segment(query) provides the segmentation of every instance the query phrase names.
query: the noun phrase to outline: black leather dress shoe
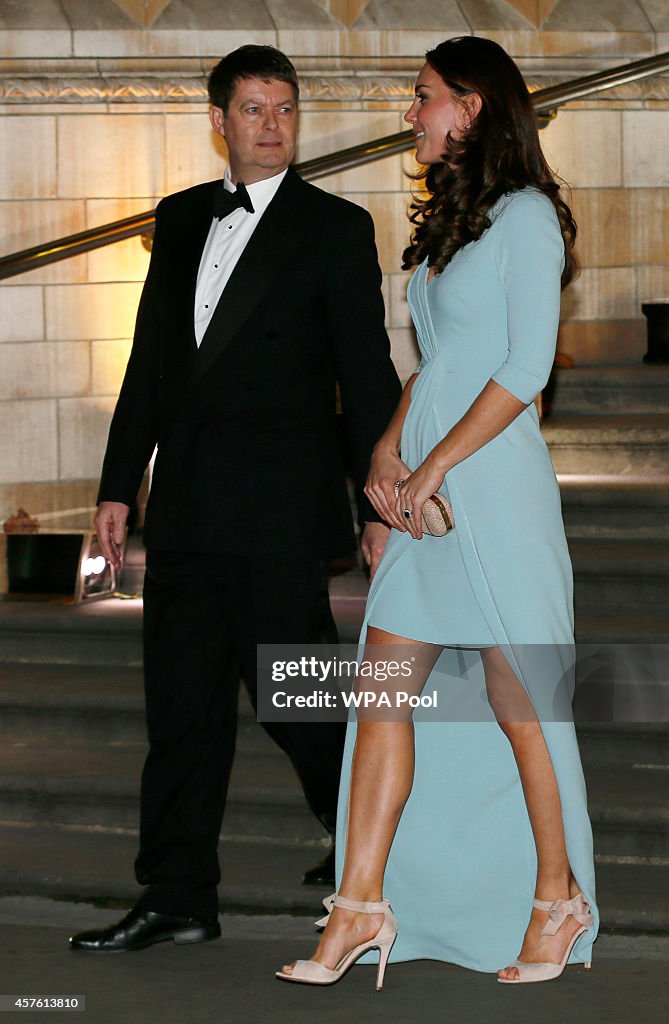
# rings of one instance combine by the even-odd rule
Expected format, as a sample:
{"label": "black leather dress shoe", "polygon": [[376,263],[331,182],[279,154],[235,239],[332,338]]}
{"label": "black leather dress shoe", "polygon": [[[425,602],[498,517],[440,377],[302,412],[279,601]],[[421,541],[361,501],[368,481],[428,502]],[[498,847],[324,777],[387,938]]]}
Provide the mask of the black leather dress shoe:
{"label": "black leather dress shoe", "polygon": [[71,949],[103,953],[113,953],[140,950],[158,942],[172,940],[177,944],[186,944],[207,941],[220,937],[221,931],[218,919],[201,919],[190,917],[166,915],[135,907],[119,922],[107,928],[81,932],[71,937],[69,941]]}
{"label": "black leather dress shoe", "polygon": [[306,871],[303,877],[303,884],[307,885],[322,886],[328,886],[334,889],[335,883],[335,849],[333,845],[323,859],[316,865]]}

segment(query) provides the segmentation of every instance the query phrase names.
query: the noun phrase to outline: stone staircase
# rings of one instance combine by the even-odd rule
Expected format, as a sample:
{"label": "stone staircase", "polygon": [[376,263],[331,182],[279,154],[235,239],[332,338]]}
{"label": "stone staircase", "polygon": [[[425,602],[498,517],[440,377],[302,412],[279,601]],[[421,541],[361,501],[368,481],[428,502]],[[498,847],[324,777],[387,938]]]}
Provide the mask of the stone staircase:
{"label": "stone staircase", "polygon": [[[131,870],[136,843],[139,774],[145,747],[141,675],[141,601],[115,599],[80,607],[59,603],[0,602],[0,892],[130,903],[137,891]],[[570,454],[561,481],[565,519],[575,570],[578,632],[581,642],[663,644],[669,641],[669,467],[658,460],[651,438],[669,436],[668,375],[663,368],[627,367],[561,371],[554,390],[552,415],[544,427],[551,449],[564,459],[564,421],[569,420]],[[669,725],[666,714],[649,722],[596,722],[579,726],[595,839],[603,930],[623,951],[627,942],[650,942],[665,952],[669,950]],[[220,848],[224,874],[220,903],[229,912],[313,914],[322,894],[299,885],[303,870],[323,855],[324,834],[306,809],[291,767],[257,724],[242,692],[238,749]],[[363,574],[352,572],[331,580],[333,606],[343,639],[355,639],[363,613],[366,585]],[[639,428],[633,437],[616,434],[616,470],[607,461],[616,403],[635,417]],[[141,584],[142,553],[134,548],[123,588],[132,592]],[[646,451],[638,461],[633,446],[643,437]]]}

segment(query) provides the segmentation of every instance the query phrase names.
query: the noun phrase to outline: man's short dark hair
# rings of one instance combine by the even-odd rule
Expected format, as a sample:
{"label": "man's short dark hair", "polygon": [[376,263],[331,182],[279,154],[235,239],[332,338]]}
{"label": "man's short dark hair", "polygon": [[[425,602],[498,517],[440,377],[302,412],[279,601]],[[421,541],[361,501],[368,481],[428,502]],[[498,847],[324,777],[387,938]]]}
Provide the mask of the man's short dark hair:
{"label": "man's short dark hair", "polygon": [[264,81],[275,80],[289,83],[293,87],[296,101],[299,96],[299,87],[296,70],[290,60],[280,51],[268,45],[247,44],[226,55],[211,71],[208,81],[208,91],[210,103],[227,113],[239,80],[257,78]]}

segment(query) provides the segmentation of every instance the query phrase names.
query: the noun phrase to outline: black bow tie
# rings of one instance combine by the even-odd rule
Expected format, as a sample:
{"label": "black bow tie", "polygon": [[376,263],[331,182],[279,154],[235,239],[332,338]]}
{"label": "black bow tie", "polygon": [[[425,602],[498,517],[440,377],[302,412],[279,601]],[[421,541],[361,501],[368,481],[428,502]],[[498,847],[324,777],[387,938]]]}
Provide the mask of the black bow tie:
{"label": "black bow tie", "polygon": [[216,185],[214,195],[214,212],[213,216],[220,220],[228,215],[238,208],[242,208],[253,215],[255,211],[247,190],[244,184],[239,182],[234,192],[227,190],[224,186],[223,181],[219,181]]}

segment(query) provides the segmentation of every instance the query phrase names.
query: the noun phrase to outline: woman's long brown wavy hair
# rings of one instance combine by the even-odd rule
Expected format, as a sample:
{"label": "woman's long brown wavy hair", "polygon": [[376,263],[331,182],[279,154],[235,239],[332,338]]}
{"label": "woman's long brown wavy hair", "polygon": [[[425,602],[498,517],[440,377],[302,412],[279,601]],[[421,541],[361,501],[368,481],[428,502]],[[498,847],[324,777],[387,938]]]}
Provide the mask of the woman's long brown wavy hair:
{"label": "woman's long brown wavy hair", "polygon": [[403,255],[403,269],[408,269],[428,258],[429,266],[439,273],[446,267],[457,251],[469,242],[477,240],[490,225],[488,211],[503,194],[531,186],[545,194],[555,206],[565,244],[565,265],[562,277],[562,288],[567,285],[577,270],[573,249],[577,227],[569,208],[559,195],[560,188],[542,153],[534,108],[527,88],[518,67],[501,46],[485,38],[465,36],[446,40],[425,55],[427,61],[458,99],[472,93],[478,94],[482,102],[481,110],[461,139],[457,140],[449,133],[444,142],[444,162],[427,167],[413,180],[424,180],[428,199],[415,198],[411,206],[410,220],[415,226],[410,243]]}

